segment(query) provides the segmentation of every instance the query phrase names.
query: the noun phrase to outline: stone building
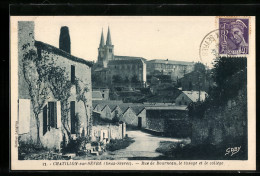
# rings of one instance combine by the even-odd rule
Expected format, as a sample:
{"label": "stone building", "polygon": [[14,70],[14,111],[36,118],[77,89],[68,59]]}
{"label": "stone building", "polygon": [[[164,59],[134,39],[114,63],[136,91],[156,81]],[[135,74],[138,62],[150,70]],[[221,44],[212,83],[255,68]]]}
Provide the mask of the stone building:
{"label": "stone building", "polygon": [[191,135],[191,125],[190,121],[188,117],[188,112],[186,108],[187,107],[176,106],[172,106],[174,107],[147,107],[146,110],[146,127],[145,129],[159,135],[174,137],[190,137]]}
{"label": "stone building", "polygon": [[205,91],[182,91],[182,93],[176,98],[175,103],[177,105],[189,105],[191,102],[204,101],[208,95]]}
{"label": "stone building", "polygon": [[173,81],[176,81],[181,78],[186,74],[194,70],[194,62],[176,61],[171,60],[153,59],[155,60],[150,60],[146,62],[147,66],[147,75],[169,75]]}
{"label": "stone building", "polygon": [[18,111],[19,133],[20,140],[26,142],[32,141],[36,143],[40,142],[44,147],[51,149],[60,149],[61,143],[64,137],[68,139],[68,133],[65,131],[69,131],[71,135],[76,137],[79,134],[86,135],[90,135],[90,119],[92,107],[91,86],[91,67],[92,63],[83,59],[71,55],[70,50],[70,44],[69,31],[67,27],[61,27],[60,45],[60,49],[34,39],[34,22],[30,21],[20,21],[18,24],[18,96]]}

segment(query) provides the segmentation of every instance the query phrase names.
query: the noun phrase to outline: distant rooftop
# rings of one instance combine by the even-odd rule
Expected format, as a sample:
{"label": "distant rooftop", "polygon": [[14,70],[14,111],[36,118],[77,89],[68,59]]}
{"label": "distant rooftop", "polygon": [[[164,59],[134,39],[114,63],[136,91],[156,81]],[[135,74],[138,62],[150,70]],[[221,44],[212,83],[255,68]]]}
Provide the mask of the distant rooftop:
{"label": "distant rooftop", "polygon": [[187,106],[152,106],[150,107],[146,107],[146,110],[187,110]]}
{"label": "distant rooftop", "polygon": [[146,59],[142,57],[128,56],[122,56],[114,55],[114,60],[129,60],[136,59],[140,59],[144,61],[146,61]]}
{"label": "distant rooftop", "polygon": [[142,59],[130,59],[128,60],[112,60],[108,62],[108,65],[112,65],[123,64],[143,64],[143,63]]}
{"label": "distant rooftop", "polygon": [[193,62],[180,61],[168,60],[158,59],[155,59],[147,61],[147,63],[157,63],[166,64],[169,63],[167,64],[182,65],[192,65],[195,63]]}
{"label": "distant rooftop", "polygon": [[102,99],[102,95],[100,91],[92,91],[92,99]]}
{"label": "distant rooftop", "polygon": [[[193,102],[197,102],[199,99],[199,91],[183,91],[183,93],[189,97]],[[204,91],[200,91],[200,100],[203,101],[205,100],[208,94]]]}

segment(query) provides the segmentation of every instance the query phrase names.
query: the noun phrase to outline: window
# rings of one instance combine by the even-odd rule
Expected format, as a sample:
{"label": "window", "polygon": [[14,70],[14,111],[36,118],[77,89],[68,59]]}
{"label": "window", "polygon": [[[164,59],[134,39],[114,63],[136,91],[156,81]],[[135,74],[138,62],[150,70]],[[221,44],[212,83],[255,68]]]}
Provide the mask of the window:
{"label": "window", "polygon": [[43,134],[44,136],[47,131],[48,124],[47,123],[47,104],[43,109]]}
{"label": "window", "polygon": [[58,128],[57,115],[57,102],[48,102],[48,103],[45,107],[44,105],[43,112],[43,135],[45,135],[45,133],[49,130],[50,130],[51,126],[53,128]]}
{"label": "window", "polygon": [[182,100],[184,100],[184,97],[182,97]]}
{"label": "window", "polygon": [[104,98],[104,94],[102,94],[103,99]]}
{"label": "window", "polygon": [[74,84],[75,82],[75,66],[73,65],[71,65],[71,83]]}
{"label": "window", "polygon": [[57,120],[57,109],[56,102],[48,102],[48,114],[49,128],[51,127],[55,128],[54,127],[56,128]]}
{"label": "window", "polygon": [[187,105],[187,102],[185,102],[185,105]]}
{"label": "window", "polygon": [[109,49],[109,52],[112,53],[112,49]]}
{"label": "window", "polygon": [[38,59],[42,58],[41,57],[41,48],[37,48],[37,51]]}
{"label": "window", "polygon": [[179,105],[182,105],[181,101],[180,100]]}
{"label": "window", "polygon": [[70,109],[71,123],[71,134],[75,134],[75,127],[76,123],[75,108],[75,101],[71,101],[70,104]]}

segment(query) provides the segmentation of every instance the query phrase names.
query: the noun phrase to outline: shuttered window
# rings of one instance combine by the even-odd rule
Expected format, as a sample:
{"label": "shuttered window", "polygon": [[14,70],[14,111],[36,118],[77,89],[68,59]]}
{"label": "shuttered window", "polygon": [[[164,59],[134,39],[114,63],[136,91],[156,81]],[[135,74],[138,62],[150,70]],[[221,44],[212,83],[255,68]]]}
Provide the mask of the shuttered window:
{"label": "shuttered window", "polygon": [[[59,108],[57,111],[57,102],[48,102],[48,103],[43,109],[43,135],[45,135],[48,130],[49,132],[50,128],[59,128],[60,126],[60,114],[60,102],[58,102]],[[58,117],[57,115],[58,113]]]}
{"label": "shuttered window", "polygon": [[71,83],[74,84],[75,82],[75,66],[73,65],[71,65]]}
{"label": "shuttered window", "polygon": [[75,114],[75,101],[71,101],[70,104],[70,108],[71,122],[71,134],[75,134],[75,121],[76,123]]}
{"label": "shuttered window", "polygon": [[43,109],[43,134],[44,136],[47,131],[48,127],[47,113],[47,104]]}
{"label": "shuttered window", "polygon": [[48,113],[49,127],[51,127],[56,128],[57,126],[57,109],[56,102],[48,102],[48,111],[49,109]]}

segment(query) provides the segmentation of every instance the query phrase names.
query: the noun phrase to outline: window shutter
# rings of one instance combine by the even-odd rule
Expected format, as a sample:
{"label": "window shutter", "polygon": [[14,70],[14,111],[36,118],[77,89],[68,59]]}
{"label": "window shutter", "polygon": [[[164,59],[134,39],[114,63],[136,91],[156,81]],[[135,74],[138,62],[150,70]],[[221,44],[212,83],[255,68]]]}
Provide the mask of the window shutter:
{"label": "window shutter", "polygon": [[50,130],[51,120],[51,102],[48,102],[48,119],[47,126],[48,130]]}
{"label": "window shutter", "polygon": [[53,102],[53,126],[51,127],[56,128],[57,128],[57,102]]}
{"label": "window shutter", "polygon": [[31,116],[30,111],[30,100],[28,99],[19,99],[18,104],[18,112],[19,110],[18,114],[19,128],[19,134],[22,134],[30,132],[30,114]]}
{"label": "window shutter", "polygon": [[56,109],[57,109],[56,107],[56,103],[54,102],[48,102],[48,123],[49,129],[50,131],[50,127],[54,127],[52,128],[56,127],[56,123],[57,119],[56,121],[57,114]]}
{"label": "window shutter", "polygon": [[70,107],[71,121],[71,133],[74,134],[75,134],[75,101],[71,101],[70,103]]}
{"label": "window shutter", "polygon": [[57,124],[56,128],[60,128],[61,126],[61,105],[60,101],[57,101],[57,123],[55,124]]}
{"label": "window shutter", "polygon": [[71,65],[71,83],[74,84],[75,82],[75,66],[73,65]]}
{"label": "window shutter", "polygon": [[43,109],[43,134],[44,136],[47,131],[47,125],[48,127],[47,121],[47,117],[48,119],[47,114],[47,104]]}

